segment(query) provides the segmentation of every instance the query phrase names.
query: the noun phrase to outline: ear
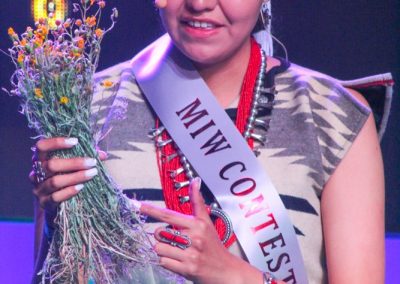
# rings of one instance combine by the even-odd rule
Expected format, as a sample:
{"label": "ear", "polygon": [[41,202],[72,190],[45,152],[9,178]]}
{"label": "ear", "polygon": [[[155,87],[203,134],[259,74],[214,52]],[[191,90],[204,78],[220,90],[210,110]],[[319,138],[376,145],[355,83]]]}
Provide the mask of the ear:
{"label": "ear", "polygon": [[155,3],[155,5],[158,9],[162,9],[166,8],[168,3],[167,0],[155,0],[154,5]]}

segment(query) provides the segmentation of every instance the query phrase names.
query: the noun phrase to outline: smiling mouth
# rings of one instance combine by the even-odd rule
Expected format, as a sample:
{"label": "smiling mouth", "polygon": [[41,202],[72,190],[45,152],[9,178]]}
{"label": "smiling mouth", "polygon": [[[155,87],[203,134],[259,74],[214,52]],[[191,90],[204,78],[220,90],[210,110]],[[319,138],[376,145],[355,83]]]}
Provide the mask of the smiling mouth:
{"label": "smiling mouth", "polygon": [[208,22],[198,21],[190,20],[188,21],[184,21],[183,23],[188,26],[193,28],[207,30],[211,30],[217,28],[217,25]]}

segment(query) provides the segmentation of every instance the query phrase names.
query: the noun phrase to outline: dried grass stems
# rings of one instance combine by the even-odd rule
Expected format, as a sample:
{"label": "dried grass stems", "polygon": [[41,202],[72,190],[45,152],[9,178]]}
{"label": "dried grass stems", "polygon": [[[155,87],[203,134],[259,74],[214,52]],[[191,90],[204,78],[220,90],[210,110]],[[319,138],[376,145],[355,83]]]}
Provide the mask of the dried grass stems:
{"label": "dried grass stems", "polygon": [[114,8],[111,15],[111,26],[107,29],[99,28],[99,20],[106,2],[97,0],[82,0],[73,4],[75,14],[79,15],[78,19],[56,20],[51,13],[48,19],[41,19],[35,24],[35,28],[28,27],[21,36],[9,27],[8,33],[13,43],[7,54],[16,66],[16,70],[11,79],[13,88],[8,94],[19,97],[22,108],[21,112],[26,115],[30,127],[35,129],[40,137],[78,137],[80,143],[72,149],[57,151],[52,155],[60,158],[79,157],[92,157],[97,159],[99,174],[89,182],[85,183],[85,188],[75,197],[68,201],[62,203],[59,207],[55,221],[55,232],[41,273],[43,282],[58,283],[73,283],[93,281],[97,283],[117,283],[122,279],[143,279],[134,272],[145,271],[148,267],[156,269],[158,259],[146,234],[139,214],[130,208],[128,200],[112,182],[97,155],[91,122],[91,103],[94,89],[92,79],[98,63],[102,38],[113,28],[119,12]]}

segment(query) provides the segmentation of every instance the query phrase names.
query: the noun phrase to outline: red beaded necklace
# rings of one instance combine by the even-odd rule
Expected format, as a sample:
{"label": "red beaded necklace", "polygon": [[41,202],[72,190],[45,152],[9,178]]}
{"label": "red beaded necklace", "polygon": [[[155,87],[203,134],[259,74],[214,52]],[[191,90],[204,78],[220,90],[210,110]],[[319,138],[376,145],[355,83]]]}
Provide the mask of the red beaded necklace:
{"label": "red beaded necklace", "polygon": [[[188,195],[188,185],[178,190],[175,187],[175,183],[188,181],[188,178],[184,172],[183,172],[171,178],[172,173],[183,166],[177,154],[177,150],[172,142],[162,147],[156,147],[157,151],[157,159],[159,171],[166,207],[172,210],[186,214],[192,214],[192,210],[190,202],[182,202],[181,198]],[[249,116],[253,99],[254,89],[261,65],[261,61],[260,47],[254,39],[251,39],[251,53],[249,63],[246,71],[241,90],[239,103],[237,111],[236,126],[240,133],[244,133]],[[223,238],[226,229],[222,220],[218,219],[215,222],[215,227],[221,239]],[[167,131],[163,131],[160,138],[164,141],[171,139]],[[236,239],[234,233],[229,240],[224,244],[228,248]],[[253,150],[254,141],[250,136],[247,140],[249,146]],[[157,118],[156,123],[156,128],[160,127],[160,122]],[[170,159],[167,157],[175,157]]]}

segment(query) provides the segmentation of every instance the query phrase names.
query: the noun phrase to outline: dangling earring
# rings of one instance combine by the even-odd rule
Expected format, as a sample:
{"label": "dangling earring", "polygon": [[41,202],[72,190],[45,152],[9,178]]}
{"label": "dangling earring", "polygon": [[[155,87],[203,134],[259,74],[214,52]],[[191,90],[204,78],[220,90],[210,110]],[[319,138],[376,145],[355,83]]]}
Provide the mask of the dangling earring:
{"label": "dangling earring", "polygon": [[167,0],[155,0],[154,2],[155,6],[159,9],[164,9],[165,7],[166,9],[167,3],[168,5]]}
{"label": "dangling earring", "polygon": [[288,60],[288,54],[287,50],[285,46],[279,39],[272,35],[271,28],[272,13],[271,10],[271,0],[267,0],[262,3],[262,5],[260,11],[260,15],[264,29],[261,33],[265,39],[261,40],[261,44],[266,52],[267,54],[272,56],[274,54],[273,45],[273,40],[281,46],[285,55],[286,60]]}
{"label": "dangling earring", "polygon": [[268,56],[273,56],[273,42],[271,32],[271,4],[270,0],[265,0],[262,4],[260,8],[259,24],[262,25],[262,29],[259,30],[255,33],[253,35],[256,40],[261,46],[262,48]]}
{"label": "dangling earring", "polygon": [[271,12],[270,8],[271,8],[269,1],[264,1],[262,4],[260,12],[261,19],[264,27],[264,30],[268,32],[269,30],[270,32],[270,26],[272,15],[271,17]]}

